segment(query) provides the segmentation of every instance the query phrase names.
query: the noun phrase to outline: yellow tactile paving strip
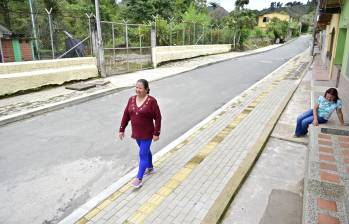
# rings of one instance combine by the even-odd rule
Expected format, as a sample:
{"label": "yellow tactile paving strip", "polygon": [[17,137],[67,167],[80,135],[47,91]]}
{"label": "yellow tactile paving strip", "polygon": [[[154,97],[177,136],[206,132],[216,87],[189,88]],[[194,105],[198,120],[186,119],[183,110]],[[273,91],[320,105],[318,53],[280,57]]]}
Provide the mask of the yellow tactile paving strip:
{"label": "yellow tactile paving strip", "polygon": [[[126,223],[128,222],[135,223],[142,223],[146,217],[148,217],[162,202],[169,195],[179,186],[200,163],[212,152],[219,143],[223,141],[226,136],[261,102],[275,87],[281,80],[285,79],[285,75],[283,75],[273,81],[269,87],[258,96],[235,118],[221,131],[211,139],[211,141],[207,144],[189,161],[184,166],[184,167],[180,170],[166,183],[147,201],[127,220],[123,221]],[[84,224],[86,223],[98,214],[105,208],[127,191],[132,189],[129,182],[115,192],[76,222],[78,224]],[[155,167],[159,167],[170,157],[181,149],[201,132],[211,126],[222,116],[227,112],[227,109],[220,113],[172,149],[164,155],[156,162],[154,164]],[[247,94],[243,94],[242,98],[246,97]],[[231,106],[235,108],[235,105]]]}

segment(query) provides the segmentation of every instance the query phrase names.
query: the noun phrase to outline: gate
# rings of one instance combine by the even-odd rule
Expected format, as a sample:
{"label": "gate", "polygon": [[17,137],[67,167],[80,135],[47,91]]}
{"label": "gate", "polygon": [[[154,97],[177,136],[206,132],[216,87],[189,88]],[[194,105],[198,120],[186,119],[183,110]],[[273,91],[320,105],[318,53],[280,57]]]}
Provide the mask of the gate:
{"label": "gate", "polygon": [[125,21],[123,23],[115,22],[101,21],[104,56],[104,61],[106,73],[107,76],[141,70],[147,68],[152,68],[151,47],[151,25],[143,24],[130,24]]}

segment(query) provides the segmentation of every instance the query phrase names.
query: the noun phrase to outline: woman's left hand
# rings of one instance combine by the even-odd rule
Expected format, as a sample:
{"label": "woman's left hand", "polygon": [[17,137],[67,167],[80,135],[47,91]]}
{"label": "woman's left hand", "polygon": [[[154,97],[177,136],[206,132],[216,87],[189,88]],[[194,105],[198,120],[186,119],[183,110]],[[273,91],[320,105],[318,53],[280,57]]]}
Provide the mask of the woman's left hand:
{"label": "woman's left hand", "polygon": [[157,136],[153,135],[153,140],[154,142],[159,140],[159,136]]}

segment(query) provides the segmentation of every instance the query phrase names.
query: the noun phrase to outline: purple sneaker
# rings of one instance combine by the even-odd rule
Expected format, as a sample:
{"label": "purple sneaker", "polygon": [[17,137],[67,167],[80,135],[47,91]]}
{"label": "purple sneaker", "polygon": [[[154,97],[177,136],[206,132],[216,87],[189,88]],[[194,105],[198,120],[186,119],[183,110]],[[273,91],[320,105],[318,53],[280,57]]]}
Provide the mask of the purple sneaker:
{"label": "purple sneaker", "polygon": [[142,185],[142,180],[140,180],[137,178],[136,177],[134,181],[132,181],[131,186],[135,188],[140,188]]}
{"label": "purple sneaker", "polygon": [[146,175],[150,175],[156,173],[156,170],[153,168],[147,168],[145,172]]}

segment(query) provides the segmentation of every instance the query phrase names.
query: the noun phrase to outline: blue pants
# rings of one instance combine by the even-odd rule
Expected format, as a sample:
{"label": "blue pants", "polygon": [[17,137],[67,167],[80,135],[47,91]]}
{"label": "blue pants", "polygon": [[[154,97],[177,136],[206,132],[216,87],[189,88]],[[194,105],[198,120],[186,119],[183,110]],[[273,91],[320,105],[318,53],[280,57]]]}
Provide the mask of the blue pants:
{"label": "blue pants", "polygon": [[139,168],[137,176],[138,179],[142,180],[146,169],[149,168],[153,168],[152,159],[152,154],[150,150],[150,146],[152,142],[152,139],[148,139],[144,140],[136,140],[137,143],[140,149],[139,154],[140,160],[139,164]]}
{"label": "blue pants", "polygon": [[[297,136],[301,136],[306,135],[308,131],[308,127],[313,121],[313,110],[311,109],[301,114],[297,119],[297,124],[295,132],[296,137]],[[318,117],[318,123],[326,123],[327,121],[327,120],[321,117]]]}

